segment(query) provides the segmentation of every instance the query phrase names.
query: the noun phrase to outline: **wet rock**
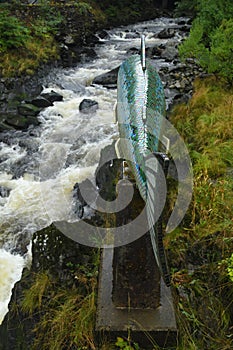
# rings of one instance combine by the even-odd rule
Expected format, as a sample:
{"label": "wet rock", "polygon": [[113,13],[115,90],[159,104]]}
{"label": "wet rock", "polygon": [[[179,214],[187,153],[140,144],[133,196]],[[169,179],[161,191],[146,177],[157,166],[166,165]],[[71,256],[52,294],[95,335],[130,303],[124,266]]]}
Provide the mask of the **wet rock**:
{"label": "wet rock", "polygon": [[35,116],[39,114],[41,110],[41,108],[37,107],[32,104],[27,103],[23,103],[17,107],[18,113],[24,116]]}
{"label": "wet rock", "polygon": [[167,61],[172,61],[178,56],[178,52],[174,43],[170,44],[172,45],[166,46],[166,47],[162,52],[161,54],[161,58],[163,58]]}
{"label": "wet rock", "polygon": [[140,54],[140,50],[138,48],[134,47],[130,48],[127,52],[127,54],[132,55],[136,54]]}
{"label": "wet rock", "polygon": [[94,84],[98,84],[108,88],[112,88],[116,87],[117,81],[117,79],[119,67],[118,67],[106,73],[100,75],[94,78],[93,83]]}
{"label": "wet rock", "polygon": [[56,92],[52,90],[50,91],[52,92],[42,93],[41,92],[41,96],[47,100],[50,101],[51,104],[55,102],[61,101],[63,100],[63,96]]}
{"label": "wet rock", "polygon": [[0,186],[0,196],[3,198],[5,198],[9,196],[11,190],[6,187],[2,186]]}
{"label": "wet rock", "polygon": [[141,37],[140,36],[140,34],[138,33],[126,33],[125,38],[128,39],[133,39]]}
{"label": "wet rock", "polygon": [[172,28],[167,28],[163,29],[160,33],[158,33],[157,37],[161,39],[167,39],[171,38],[175,36],[175,30]]}
{"label": "wet rock", "polygon": [[189,32],[190,30],[190,26],[188,25],[184,25],[183,27],[182,25],[181,31],[185,33]]}
{"label": "wet rock", "polygon": [[98,35],[100,39],[109,39],[109,35],[107,31],[105,30],[100,30],[102,31],[98,32]]}
{"label": "wet rock", "polygon": [[190,16],[190,18],[188,18],[186,23],[188,24],[186,25],[192,25],[193,20]]}
{"label": "wet rock", "polygon": [[75,44],[75,39],[72,35],[68,34],[64,39],[64,43],[67,45],[70,45]]}
{"label": "wet rock", "polygon": [[52,104],[49,100],[42,96],[39,96],[37,97],[31,101],[32,104],[37,107],[41,108],[45,108],[51,106],[52,106]]}
{"label": "wet rock", "polygon": [[92,45],[99,43],[99,38],[94,34],[89,35],[86,39],[86,44],[94,44]]}
{"label": "wet rock", "polygon": [[94,112],[98,109],[98,102],[94,101],[96,100],[87,99],[83,99],[79,106],[79,110],[83,113],[87,113]]}
{"label": "wet rock", "polygon": [[185,25],[186,24],[186,20],[184,19],[182,19],[178,21],[177,24],[180,25]]}
{"label": "wet rock", "polygon": [[57,81],[60,84],[61,88],[65,89],[70,90],[76,93],[80,93],[84,94],[85,92],[85,86],[79,83],[79,82],[72,79],[73,80],[67,80],[61,79]]}
{"label": "wet rock", "polygon": [[35,126],[39,125],[39,123],[38,119],[34,116],[24,116],[12,114],[7,114],[6,117],[5,123],[10,126],[15,128],[16,129],[23,130],[27,129],[30,125],[34,125]]}
{"label": "wet rock", "polygon": [[162,53],[165,48],[165,46],[164,45],[161,45],[157,46],[146,48],[146,54],[149,58],[153,58],[155,56],[160,57]]}
{"label": "wet rock", "polygon": [[8,131],[13,130],[15,129],[11,126],[6,124],[5,122],[1,121],[0,122],[0,132]]}
{"label": "wet rock", "polygon": [[83,63],[87,62],[96,58],[97,56],[97,55],[94,49],[93,48],[85,47],[87,48],[83,48],[82,52],[81,50],[80,61]]}

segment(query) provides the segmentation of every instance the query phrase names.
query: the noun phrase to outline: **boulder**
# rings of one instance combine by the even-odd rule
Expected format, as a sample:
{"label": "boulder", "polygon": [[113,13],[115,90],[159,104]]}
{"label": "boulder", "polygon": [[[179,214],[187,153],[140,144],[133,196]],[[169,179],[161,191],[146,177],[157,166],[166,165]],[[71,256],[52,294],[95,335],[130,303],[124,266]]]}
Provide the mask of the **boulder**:
{"label": "boulder", "polygon": [[35,106],[41,108],[45,108],[51,106],[52,106],[52,104],[49,100],[42,96],[38,96],[32,100],[31,103]]}
{"label": "boulder", "polygon": [[24,130],[28,128],[30,124],[35,126],[39,125],[39,123],[38,119],[34,116],[25,116],[14,114],[7,113],[5,117],[5,122],[3,122],[11,127],[14,127],[15,129]]}
{"label": "boulder", "polygon": [[126,33],[125,38],[128,39],[135,39],[140,37],[140,34],[135,32],[130,32],[132,33]]}
{"label": "boulder", "polygon": [[157,46],[146,48],[146,54],[149,58],[153,58],[155,56],[160,57],[164,48],[166,48],[162,45],[158,45],[160,46]]}
{"label": "boulder", "polygon": [[79,110],[83,113],[95,112],[98,108],[98,102],[94,101],[96,100],[87,99],[83,99],[79,106]]}
{"label": "boulder", "polygon": [[162,58],[169,62],[173,61],[178,55],[178,51],[177,51],[176,47],[172,46],[174,45],[170,45],[168,46],[163,50],[161,54],[161,58]]}
{"label": "boulder", "polygon": [[23,103],[21,104],[17,107],[18,113],[24,116],[35,116],[39,114],[42,109],[33,105],[34,104],[27,103]]}
{"label": "boulder", "polygon": [[99,38],[94,34],[92,34],[88,36],[85,41],[87,45],[88,44],[90,45],[94,45],[98,43],[99,43]]}
{"label": "boulder", "polygon": [[101,31],[97,33],[99,38],[102,39],[109,39],[109,35],[107,31],[105,30],[101,30]]}
{"label": "boulder", "polygon": [[65,36],[64,41],[65,45],[71,45],[75,44],[75,39],[71,34],[67,34],[69,35]]}
{"label": "boulder", "polygon": [[110,88],[115,88],[117,83],[117,79],[119,67],[117,67],[106,73],[104,73],[94,78],[93,83],[93,84],[97,84],[102,85],[105,87]]}
{"label": "boulder", "polygon": [[186,19],[182,19],[178,20],[177,24],[182,26],[183,25],[187,24],[186,23]]}
{"label": "boulder", "polygon": [[14,130],[14,128],[12,126],[8,125],[3,121],[0,121],[0,133],[3,132],[7,131]]}
{"label": "boulder", "polygon": [[2,186],[0,186],[0,197],[5,198],[9,196],[11,190],[9,188]]}
{"label": "boulder", "polygon": [[175,30],[172,28],[167,28],[163,29],[159,34],[158,32],[158,36],[157,34],[158,38],[163,39],[167,39],[171,38],[175,36]]}
{"label": "boulder", "polygon": [[133,47],[129,49],[128,48],[127,54],[140,54],[140,50],[138,48],[134,47]]}
{"label": "boulder", "polygon": [[83,49],[79,52],[81,52],[80,57],[81,62],[87,62],[91,60],[96,58],[97,56],[97,54],[93,48],[85,47],[86,48],[81,48]]}
{"label": "boulder", "polygon": [[72,79],[66,78],[68,79],[59,79],[58,82],[60,84],[61,88],[73,91],[73,92],[78,93],[84,94],[85,92],[85,86],[80,83],[79,82]]}
{"label": "boulder", "polygon": [[40,96],[44,98],[49,101],[50,101],[51,105],[54,102],[62,101],[63,100],[63,96],[56,92],[52,90],[50,91],[52,92],[43,93],[42,92]]}

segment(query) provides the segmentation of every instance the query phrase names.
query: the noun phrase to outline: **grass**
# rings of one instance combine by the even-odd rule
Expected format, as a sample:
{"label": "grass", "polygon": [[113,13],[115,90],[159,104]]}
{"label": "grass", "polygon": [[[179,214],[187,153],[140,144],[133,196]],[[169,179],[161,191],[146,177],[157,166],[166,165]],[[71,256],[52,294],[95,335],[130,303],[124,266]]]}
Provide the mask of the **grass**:
{"label": "grass", "polygon": [[173,271],[173,281],[176,312],[180,333],[178,349],[211,349],[216,350],[229,349],[233,347],[232,331],[233,327],[233,286],[231,278],[232,266],[233,239],[232,235],[233,229],[232,213],[233,201],[232,195],[233,183],[232,173],[233,167],[233,158],[232,154],[233,144],[233,90],[226,86],[224,82],[211,78],[196,81],[194,95],[188,104],[175,107],[170,117],[171,121],[184,139],[189,150],[193,165],[194,179],[193,199],[184,221],[182,225],[166,237],[166,245],[169,250],[170,261]]}
{"label": "grass", "polygon": [[56,276],[49,271],[40,271],[34,273],[30,287],[24,290],[24,294],[21,302],[20,309],[24,314],[26,319],[29,317],[36,321],[33,331],[33,341],[30,349],[54,350],[67,349],[96,349],[94,342],[94,330],[96,307],[96,297],[97,275],[99,252],[92,250],[91,267],[89,265],[75,264],[71,262],[66,262],[66,276],[62,281]]}
{"label": "grass", "polygon": [[0,69],[3,76],[8,77],[14,76],[17,71],[17,75],[27,74],[28,75],[32,75],[39,66],[43,63],[53,60],[59,59],[59,55],[58,48],[57,44],[51,35],[47,35],[38,39],[32,38],[26,42],[25,47],[20,50],[20,57],[18,49],[13,49],[3,54],[0,59]]}

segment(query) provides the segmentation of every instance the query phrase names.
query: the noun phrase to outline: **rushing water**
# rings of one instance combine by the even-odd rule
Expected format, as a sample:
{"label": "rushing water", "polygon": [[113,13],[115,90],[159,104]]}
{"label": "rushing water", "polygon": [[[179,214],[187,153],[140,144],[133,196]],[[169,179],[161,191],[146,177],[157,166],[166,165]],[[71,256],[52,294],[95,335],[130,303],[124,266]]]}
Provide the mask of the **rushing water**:
{"label": "rushing water", "polygon": [[[54,106],[47,108],[41,112],[39,118],[42,125],[27,132],[16,132],[8,133],[7,137],[8,141],[0,143],[0,186],[6,190],[10,190],[9,196],[2,194],[0,201],[1,210],[0,219],[0,324],[6,312],[14,283],[21,278],[21,274],[30,254],[30,242],[33,233],[49,225],[54,221],[65,220],[69,221],[75,219],[72,209],[72,190],[75,183],[83,180],[88,176],[93,176],[99,160],[100,150],[117,138],[118,132],[114,120],[113,110],[116,99],[116,89],[107,89],[99,85],[91,86],[93,78],[118,66],[127,56],[129,49],[133,47],[140,48],[140,34],[145,34],[147,46],[153,46],[159,43],[166,44],[169,39],[160,39],[153,37],[164,28],[170,27],[179,29],[178,20],[164,18],[155,20],[109,31],[109,37],[95,48],[98,56],[94,61],[78,65],[76,68],[65,70],[56,70],[47,78],[45,91],[53,90],[63,95],[63,102],[55,102]],[[86,114],[80,113],[78,108],[80,103],[85,98],[93,99],[98,102],[100,108],[94,113]],[[155,61],[158,68],[173,64],[159,59]],[[182,38],[178,29],[174,39],[178,41]]]}

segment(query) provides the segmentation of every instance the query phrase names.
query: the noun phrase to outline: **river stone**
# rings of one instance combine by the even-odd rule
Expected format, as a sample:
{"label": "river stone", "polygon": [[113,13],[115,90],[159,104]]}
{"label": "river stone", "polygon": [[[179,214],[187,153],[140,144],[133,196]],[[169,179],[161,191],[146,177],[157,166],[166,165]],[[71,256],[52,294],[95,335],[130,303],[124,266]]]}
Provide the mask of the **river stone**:
{"label": "river stone", "polygon": [[157,46],[146,48],[146,55],[150,58],[154,58],[152,57],[156,56],[160,57],[163,51],[164,48],[165,50],[165,46],[164,45],[161,45]]}
{"label": "river stone", "polygon": [[99,38],[94,34],[89,35],[86,39],[86,43],[89,44],[93,44],[91,45],[99,43]]}
{"label": "river stone", "polygon": [[112,88],[116,87],[118,74],[119,67],[117,67],[106,73],[104,73],[94,78],[93,83],[94,84],[98,84],[108,88]]}
{"label": "river stone", "polygon": [[83,113],[95,112],[98,108],[98,102],[94,101],[96,100],[87,99],[83,99],[79,106],[79,110]]}
{"label": "river stone", "polygon": [[97,54],[93,48],[86,47],[82,49],[81,52],[81,60],[83,60],[85,58],[86,61],[88,61],[88,59],[93,59],[97,57]]}
{"label": "river stone", "polygon": [[11,190],[9,188],[2,186],[0,186],[0,197],[5,198],[9,196]]}
{"label": "river stone", "polygon": [[128,49],[127,54],[139,54],[140,52],[141,51],[137,48],[135,47],[131,47],[133,48]]}
{"label": "river stone", "polygon": [[13,130],[15,129],[11,126],[6,124],[5,122],[1,121],[0,122],[0,132],[8,131]]}
{"label": "river stone", "polygon": [[24,130],[28,128],[30,124],[35,126],[39,125],[39,123],[38,119],[34,116],[24,116],[11,114],[7,114],[9,115],[6,115],[6,119],[5,123],[15,128],[15,129]]}
{"label": "river stone", "polygon": [[125,36],[126,39],[133,39],[141,37],[140,36],[140,34],[138,33],[127,33]]}
{"label": "river stone", "polygon": [[19,115],[20,114],[26,116],[35,116],[39,114],[41,110],[41,108],[40,108],[28,103],[23,103],[17,107]]}
{"label": "river stone", "polygon": [[76,81],[72,80],[68,80],[60,79],[59,82],[60,86],[64,89],[70,90],[76,93],[85,93],[85,86]]}
{"label": "river stone", "polygon": [[163,58],[167,61],[170,62],[174,60],[178,55],[178,52],[174,45],[170,45],[168,46],[163,50],[161,54],[161,58]]}
{"label": "river stone", "polygon": [[163,29],[159,34],[158,32],[158,36],[157,34],[158,38],[163,39],[168,39],[174,37],[175,33],[175,30],[172,28],[167,28]]}
{"label": "river stone", "polygon": [[109,39],[109,35],[107,31],[105,30],[101,30],[101,31],[97,33],[100,39]]}
{"label": "river stone", "polygon": [[49,100],[42,96],[39,96],[35,98],[30,102],[35,106],[41,108],[45,108],[51,106],[52,106],[52,104]]}
{"label": "river stone", "polygon": [[51,102],[51,104],[54,102],[61,101],[63,100],[63,96],[56,92],[52,90],[50,91],[52,92],[42,93],[41,92],[41,96],[47,100]]}
{"label": "river stone", "polygon": [[68,34],[64,39],[64,43],[67,45],[71,45],[75,44],[75,39],[72,35]]}

